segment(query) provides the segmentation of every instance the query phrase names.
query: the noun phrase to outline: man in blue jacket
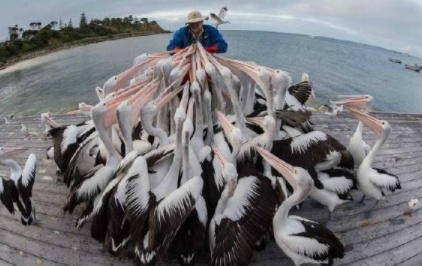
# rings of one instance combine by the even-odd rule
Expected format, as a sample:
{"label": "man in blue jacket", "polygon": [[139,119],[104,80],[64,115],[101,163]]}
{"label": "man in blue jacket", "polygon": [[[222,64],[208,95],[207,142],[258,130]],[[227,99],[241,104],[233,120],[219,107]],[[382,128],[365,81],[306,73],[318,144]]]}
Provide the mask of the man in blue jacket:
{"label": "man in blue jacket", "polygon": [[183,49],[194,43],[199,41],[208,52],[215,53],[225,53],[227,50],[227,44],[220,32],[215,27],[208,25],[203,25],[203,21],[209,17],[203,17],[199,11],[192,11],[188,14],[187,19],[186,26],[181,28],[174,33],[173,38],[170,42],[167,47],[167,51],[175,50],[176,52],[181,49]]}

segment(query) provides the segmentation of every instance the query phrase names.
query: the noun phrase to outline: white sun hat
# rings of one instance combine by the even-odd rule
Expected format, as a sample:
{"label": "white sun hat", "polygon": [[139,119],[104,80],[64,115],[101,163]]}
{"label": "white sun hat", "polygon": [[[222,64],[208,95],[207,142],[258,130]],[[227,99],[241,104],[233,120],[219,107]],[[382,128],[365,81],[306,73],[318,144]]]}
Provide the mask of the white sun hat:
{"label": "white sun hat", "polygon": [[192,11],[188,13],[187,18],[186,24],[199,22],[204,20],[208,20],[208,17],[206,16],[202,16],[202,14],[198,11]]}

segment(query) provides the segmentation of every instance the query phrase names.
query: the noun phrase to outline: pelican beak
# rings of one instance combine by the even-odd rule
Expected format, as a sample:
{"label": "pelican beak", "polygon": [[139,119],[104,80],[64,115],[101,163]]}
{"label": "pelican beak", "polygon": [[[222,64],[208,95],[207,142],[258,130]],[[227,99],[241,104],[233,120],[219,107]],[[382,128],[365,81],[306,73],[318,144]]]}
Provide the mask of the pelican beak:
{"label": "pelican beak", "polygon": [[19,147],[15,148],[2,147],[1,149],[0,147],[0,158],[7,158],[18,154],[24,151],[28,150],[28,148]]}
{"label": "pelican beak", "polygon": [[195,102],[193,98],[192,98],[189,100],[189,104],[187,112],[187,116],[192,122],[193,120],[194,110],[194,106]]}
{"label": "pelican beak", "polygon": [[383,132],[383,122],[380,120],[367,114],[360,111],[354,108],[348,108],[349,111],[359,120],[371,129],[375,134],[378,138],[380,138]]}
{"label": "pelican beak", "polygon": [[345,96],[341,95],[337,97],[339,97],[345,98],[344,99],[337,101],[333,102],[334,104],[339,105],[343,105],[349,108],[364,109],[366,109],[371,105],[373,97],[366,95],[357,95]]}
{"label": "pelican beak", "polygon": [[255,148],[265,160],[282,175],[288,181],[290,185],[294,188],[296,187],[296,182],[294,178],[296,170],[293,166],[285,162],[274,155],[270,152],[263,148],[259,147]]}
{"label": "pelican beak", "polygon": [[[141,109],[150,99],[155,92],[158,88],[158,81],[156,82],[152,82],[142,88],[136,93],[128,100],[128,104],[132,104],[131,120],[133,125],[138,117]],[[116,122],[116,111],[121,102],[127,99],[129,96],[127,97],[112,99],[104,103],[108,108],[105,115],[104,120],[104,124],[105,128],[109,128],[113,124]]]}
{"label": "pelican beak", "polygon": [[247,120],[247,121],[256,125],[262,128],[264,128],[264,117],[250,117],[245,119]]}
{"label": "pelican beak", "polygon": [[79,110],[82,111],[90,112],[93,107],[93,106],[88,104],[82,103],[80,103],[79,106]]}
{"label": "pelican beak", "polygon": [[234,130],[234,126],[232,124],[225,115],[221,112],[217,110],[216,112],[217,114],[218,119],[224,132],[227,137],[231,135],[232,134]]}
{"label": "pelican beak", "polygon": [[132,105],[131,116],[131,125],[134,125],[138,118],[140,114],[141,109],[149,102],[158,89],[159,87],[159,81],[157,81],[150,84],[152,85],[145,88],[138,92],[129,99],[128,102],[129,105]]}
{"label": "pelican beak", "polygon": [[44,120],[43,122],[53,128],[57,128],[62,126],[61,125],[48,116],[44,116]]}
{"label": "pelican beak", "polygon": [[187,109],[189,98],[189,82],[186,82],[186,83],[183,88],[183,93],[181,101],[179,106],[185,110]]}
{"label": "pelican beak", "polygon": [[183,90],[183,87],[178,87],[178,88],[172,91],[168,90],[162,94],[159,98],[156,103],[157,109],[161,109],[163,107],[175,97],[179,93]]}
{"label": "pelican beak", "polygon": [[213,147],[211,147],[219,162],[222,168],[224,168],[227,162],[223,155],[217,146],[213,145],[211,146]]}

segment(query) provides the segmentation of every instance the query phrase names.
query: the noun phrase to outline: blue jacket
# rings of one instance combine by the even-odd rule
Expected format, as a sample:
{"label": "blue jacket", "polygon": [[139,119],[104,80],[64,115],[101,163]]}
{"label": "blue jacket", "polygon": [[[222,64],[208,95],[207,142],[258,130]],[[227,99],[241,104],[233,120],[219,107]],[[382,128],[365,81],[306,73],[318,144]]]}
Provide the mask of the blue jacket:
{"label": "blue jacket", "polygon": [[[217,43],[219,53],[225,53],[227,50],[227,44],[220,32],[215,27],[208,25],[203,25],[204,30],[202,34],[199,38],[199,40],[204,47],[209,47]],[[181,28],[174,33],[173,38],[170,42],[167,47],[167,51],[173,50],[177,47],[181,48],[185,48],[195,42],[195,38],[191,33],[188,26]]]}

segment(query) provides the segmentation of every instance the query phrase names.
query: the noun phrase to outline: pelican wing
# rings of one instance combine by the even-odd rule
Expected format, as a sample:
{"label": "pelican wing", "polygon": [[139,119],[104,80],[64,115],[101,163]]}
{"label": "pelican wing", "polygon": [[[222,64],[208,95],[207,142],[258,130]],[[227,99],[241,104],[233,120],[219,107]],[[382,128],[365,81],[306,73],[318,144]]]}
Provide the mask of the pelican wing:
{"label": "pelican wing", "polygon": [[283,123],[291,127],[297,127],[301,124],[309,120],[309,119],[312,114],[312,113],[306,110],[302,111],[284,110],[276,110],[276,116],[277,118],[282,120]]}
{"label": "pelican wing", "polygon": [[[132,165],[131,169],[129,170],[126,188],[125,200],[126,204],[126,215],[128,219],[130,224],[132,225],[130,229],[133,239],[139,239],[140,242],[142,238],[142,232],[144,225],[148,218],[149,210],[152,201],[155,201],[150,191],[150,186],[148,174],[147,169],[147,163],[144,157],[142,156],[136,158]],[[136,174],[132,175],[132,171],[138,170],[140,171]]]}
{"label": "pelican wing", "polygon": [[250,176],[241,178],[232,197],[228,201],[220,224],[215,226],[215,246],[212,252],[212,265],[248,265],[253,253],[253,248],[256,242],[267,232],[270,227],[276,204],[276,196],[272,189],[270,181],[263,177]]}
{"label": "pelican wing", "polygon": [[326,179],[321,181],[323,183],[324,189],[326,189],[333,192],[343,194],[350,191],[353,188],[354,184],[353,180],[348,179],[342,176],[338,176],[340,177],[334,177]]}
{"label": "pelican wing", "polygon": [[[81,173],[80,169],[79,168],[78,160],[79,158],[83,159],[84,155],[89,153],[88,149],[90,149],[91,145],[90,145],[93,140],[97,141],[99,140],[98,136],[98,132],[94,131],[79,145],[79,146],[77,151],[75,152],[70,160],[67,168],[64,174],[64,183],[69,187],[72,181],[77,179],[79,179],[75,177],[80,177]],[[84,174],[83,172],[82,175]]]}
{"label": "pelican wing", "polygon": [[347,168],[345,169],[353,170],[354,168],[354,160],[352,154],[348,151],[346,147],[336,139],[330,135],[327,134],[327,138],[329,145],[333,147],[333,148],[341,153],[341,159],[338,165],[340,167]]}
{"label": "pelican wing", "polygon": [[225,7],[222,7],[219,13],[218,17],[223,20],[224,20],[226,14],[228,9],[227,10],[227,6],[223,6]]}
{"label": "pelican wing", "polygon": [[338,239],[330,230],[323,226],[313,221],[296,216],[289,216],[289,218],[301,223],[304,228],[303,232],[292,234],[290,238],[285,242],[288,247],[298,253],[303,254],[314,259],[318,261],[326,261],[336,257],[341,258],[344,256],[344,246]]}
{"label": "pelican wing", "polygon": [[[314,186],[322,190],[323,186],[318,177],[317,173],[315,169],[313,160],[311,152],[299,152],[300,149],[295,147],[299,143],[294,143],[294,141],[291,137],[287,139],[274,141],[272,150],[271,151],[274,155],[288,163],[294,166],[301,167],[308,171],[311,177],[314,181]],[[277,176],[280,174],[275,170],[273,168],[273,175]],[[300,145],[305,145],[307,143],[303,143]]]}
{"label": "pelican wing", "polygon": [[[130,225],[128,219],[126,219],[126,210],[125,206],[126,196],[126,188],[129,178],[133,176],[136,173],[132,172],[127,174],[119,183],[115,189],[114,188],[113,194],[108,203],[109,213],[109,217],[108,232],[111,243],[109,247],[109,252],[114,255],[118,255],[120,251],[126,244],[130,237]],[[136,226],[140,226],[137,223]]]}
{"label": "pelican wing", "polygon": [[13,180],[4,180],[1,176],[0,179],[0,199],[3,204],[8,210],[11,214],[14,214],[15,209],[14,208],[14,203],[13,205],[14,199],[18,199],[18,193],[17,189]]}
{"label": "pelican wing", "polygon": [[303,105],[305,105],[309,100],[312,94],[312,89],[313,91],[312,84],[313,83],[306,81],[304,81],[293,85],[288,88],[288,92],[295,98],[297,99],[297,101]]}
{"label": "pelican wing", "polygon": [[22,173],[22,178],[19,180],[18,185],[18,190],[20,194],[23,199],[31,198],[32,196],[32,190],[35,179],[37,165],[36,161],[36,157],[35,154],[31,153],[28,158]]}
{"label": "pelican wing", "polygon": [[369,180],[377,186],[383,188],[387,189],[391,191],[395,191],[397,189],[401,189],[400,181],[399,180],[398,176],[395,175],[390,173],[383,169],[376,168],[372,168],[375,169],[367,176],[369,176]]}
{"label": "pelican wing", "polygon": [[200,176],[196,176],[185,183],[162,200],[151,210],[149,219],[150,239],[150,244],[153,250],[154,249],[166,250],[168,246],[193,209],[203,188],[203,181]]}
{"label": "pelican wing", "polygon": [[153,150],[144,155],[147,162],[148,167],[150,167],[163,160],[169,156],[173,155],[174,150],[175,148],[175,144],[173,143],[164,147]]}

